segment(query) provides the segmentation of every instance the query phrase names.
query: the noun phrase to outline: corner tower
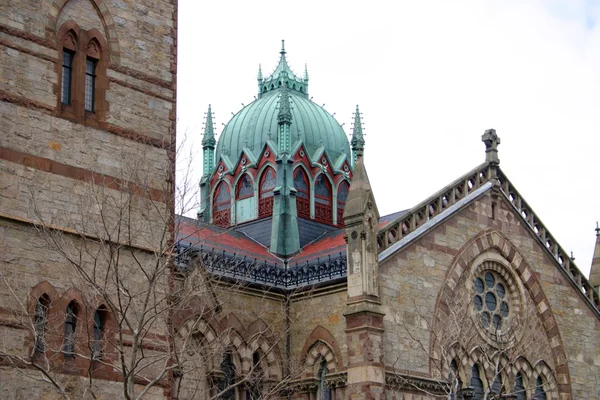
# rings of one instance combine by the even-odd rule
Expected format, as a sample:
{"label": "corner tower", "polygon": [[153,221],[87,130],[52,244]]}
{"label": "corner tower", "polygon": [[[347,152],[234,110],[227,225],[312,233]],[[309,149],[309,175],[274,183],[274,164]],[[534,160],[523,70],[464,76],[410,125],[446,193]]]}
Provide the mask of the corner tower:
{"label": "corner tower", "polygon": [[[343,227],[343,212],[353,171],[350,143],[342,127],[329,112],[308,97],[308,73],[306,67],[301,75],[295,74],[288,64],[283,40],[278,64],[271,74],[265,74],[261,65],[257,77],[258,97],[234,115],[224,128],[216,145],[214,167],[211,171],[205,165],[203,182],[202,199],[204,220],[212,224],[244,232],[279,256],[286,257],[298,252],[302,247],[325,233]],[[203,149],[208,149],[205,135]]]}

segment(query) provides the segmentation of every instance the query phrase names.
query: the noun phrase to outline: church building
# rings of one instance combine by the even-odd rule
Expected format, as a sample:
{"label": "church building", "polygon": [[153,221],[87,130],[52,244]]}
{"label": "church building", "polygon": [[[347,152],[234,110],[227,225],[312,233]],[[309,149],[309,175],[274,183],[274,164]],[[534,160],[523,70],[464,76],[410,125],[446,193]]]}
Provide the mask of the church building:
{"label": "church building", "polygon": [[291,399],[296,400],[391,399],[599,399],[600,387],[600,228],[596,229],[596,245],[589,278],[583,274],[500,167],[500,136],[494,129],[482,130],[482,163],[415,205],[382,217],[366,170],[378,161],[365,141],[358,105],[350,137],[332,114],[311,100],[312,88],[306,66],[299,76],[289,67],[283,42],[276,68],[268,75],[259,70],[254,100],[233,116],[217,136],[209,105],[202,140],[201,204],[195,217],[176,215],[177,0],[9,0],[0,5],[1,52],[0,111],[0,394],[7,399]]}

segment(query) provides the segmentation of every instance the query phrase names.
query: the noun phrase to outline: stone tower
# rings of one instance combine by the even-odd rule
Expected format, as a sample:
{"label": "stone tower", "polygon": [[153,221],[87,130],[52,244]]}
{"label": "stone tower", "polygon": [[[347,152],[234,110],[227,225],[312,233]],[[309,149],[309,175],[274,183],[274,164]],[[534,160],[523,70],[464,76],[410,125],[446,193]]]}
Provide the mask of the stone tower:
{"label": "stone tower", "polygon": [[[119,373],[99,362],[114,360],[114,352],[97,347],[90,356],[85,322],[89,316],[99,347],[116,325],[109,299],[98,295],[102,290],[80,282],[65,259],[80,254],[79,268],[92,268],[93,258],[85,249],[102,253],[109,245],[134,257],[142,264],[150,262],[165,244],[172,240],[165,226],[173,208],[174,157],[176,100],[177,0],[51,0],[31,3],[15,0],[6,0],[0,5],[2,40],[0,99],[2,133],[0,137],[0,240],[2,251],[0,266],[5,281],[0,286],[2,335],[11,339],[11,351],[18,355],[26,354],[48,366],[59,385],[68,378],[71,397],[81,398],[89,374],[104,383],[98,388],[101,397],[121,397],[123,385],[118,383]],[[23,397],[38,398],[51,387],[40,379],[30,380],[9,367],[1,367],[2,380]],[[7,316],[33,314],[34,326],[25,319],[13,320]],[[111,262],[97,262],[97,273],[104,274]],[[167,392],[157,385],[150,393],[159,397]],[[127,226],[119,214],[129,204]],[[165,328],[157,326],[157,334]]]}

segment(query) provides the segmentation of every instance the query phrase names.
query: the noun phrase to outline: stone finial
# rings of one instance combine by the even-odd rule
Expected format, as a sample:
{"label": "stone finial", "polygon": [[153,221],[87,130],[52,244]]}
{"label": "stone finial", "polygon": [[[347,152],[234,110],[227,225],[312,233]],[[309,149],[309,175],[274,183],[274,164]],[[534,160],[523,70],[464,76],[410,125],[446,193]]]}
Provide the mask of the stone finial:
{"label": "stone finial", "polygon": [[304,73],[304,78],[303,78],[305,82],[308,82],[309,80],[309,75],[307,69],[307,64],[305,64]]}
{"label": "stone finial", "polygon": [[489,129],[484,132],[481,138],[486,146],[486,161],[494,163],[499,164],[500,161],[498,157],[498,146],[501,142],[500,138],[496,133],[496,129]]}
{"label": "stone finial", "polygon": [[592,262],[590,273],[590,278],[589,280],[591,285],[595,288],[600,291],[600,227],[597,222],[595,232],[596,230],[596,240],[594,252]]}
{"label": "stone finial", "polygon": [[257,76],[257,80],[262,82],[263,79],[262,68],[261,64],[259,64],[259,67]]}

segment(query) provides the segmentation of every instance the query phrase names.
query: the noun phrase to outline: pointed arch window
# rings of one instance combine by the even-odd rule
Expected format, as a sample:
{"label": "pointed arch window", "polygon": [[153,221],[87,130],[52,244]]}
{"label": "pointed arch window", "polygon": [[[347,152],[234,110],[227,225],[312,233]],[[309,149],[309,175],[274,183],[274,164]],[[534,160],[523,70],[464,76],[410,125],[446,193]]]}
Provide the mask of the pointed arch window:
{"label": "pointed arch window", "polygon": [[71,301],[68,305],[66,309],[66,313],[64,327],[64,333],[63,352],[66,357],[71,357],[71,358],[75,356],[75,339],[77,323],[78,315],[78,307],[76,301]]}
{"label": "pointed arch window", "polygon": [[310,192],[307,174],[306,173],[303,168],[298,167],[295,171],[294,176],[294,186],[297,191],[296,199],[297,209],[297,213],[298,217],[310,219]]}
{"label": "pointed arch window", "polygon": [[259,218],[264,218],[272,215],[273,211],[273,192],[276,185],[276,175],[274,169],[268,166],[264,171],[261,177],[260,183],[259,196]]}
{"label": "pointed arch window", "polygon": [[85,86],[85,110],[91,112],[95,111],[96,74],[96,70],[97,60],[87,56],[86,63]]}
{"label": "pointed arch window", "polygon": [[73,64],[75,52],[69,49],[65,48],[63,52],[62,78],[61,89],[61,100],[62,104],[66,105],[70,105],[72,100],[73,68]]}
{"label": "pointed arch window", "polygon": [[247,400],[258,400],[262,398],[262,394],[264,374],[261,367],[260,363],[261,357],[258,352],[253,352],[253,366],[249,381],[248,389],[248,393]]}
{"label": "pointed arch window", "polygon": [[494,379],[491,389],[492,393],[497,395],[501,394],[502,389],[503,385],[502,377],[499,372]]}
{"label": "pointed arch window", "polygon": [[318,373],[317,379],[318,379],[317,397],[315,397],[319,400],[331,400],[332,396],[332,392],[331,387],[327,384],[326,380],[326,376],[328,373],[327,361],[324,359],[322,359]]}
{"label": "pointed arch window", "polygon": [[95,311],[94,316],[93,336],[92,349],[92,360],[101,360],[103,355],[104,342],[105,338],[105,329],[107,317],[107,311],[106,306],[102,305]]}
{"label": "pointed arch window", "polygon": [[50,302],[50,298],[45,294],[38,298],[35,305],[34,314],[34,321],[35,345],[34,352],[37,354],[41,354],[45,352],[46,348],[45,337],[47,321],[48,321],[48,313]]}
{"label": "pointed arch window", "polygon": [[236,390],[233,386],[236,380],[236,373],[235,366],[233,362],[233,357],[231,351],[227,351],[224,356],[222,361],[220,365],[220,369],[224,376],[219,380],[217,387],[220,394],[219,399],[224,400],[236,400]]}
{"label": "pointed arch window", "polygon": [[546,393],[543,386],[543,381],[541,376],[538,376],[536,380],[535,394],[534,395],[533,399],[536,400],[546,400],[547,398]]}
{"label": "pointed arch window", "polygon": [[322,172],[317,178],[315,184],[315,220],[322,222],[332,224],[332,205],[331,186],[329,181]]}
{"label": "pointed arch window", "polygon": [[527,395],[524,383],[522,374],[520,372],[516,374],[515,382],[514,393],[516,397],[516,400],[525,400],[527,399]]}
{"label": "pointed arch window", "polygon": [[459,398],[459,395],[462,388],[462,382],[459,375],[457,359],[453,359],[450,364],[450,371],[449,375],[448,380],[450,384],[450,399],[453,400]]}
{"label": "pointed arch window", "polygon": [[250,177],[247,173],[238,181],[237,194],[237,200],[242,200],[248,198],[253,197],[254,193],[254,188]]}
{"label": "pointed arch window", "polygon": [[472,366],[471,381],[471,385],[473,388],[473,400],[483,400],[484,391],[483,382],[480,376],[479,366],[476,364]]}
{"label": "pointed arch window", "polygon": [[217,187],[214,195],[213,204],[213,224],[219,226],[223,227],[227,227],[230,225],[231,215],[231,196],[229,186],[225,182],[221,182]]}
{"label": "pointed arch window", "polygon": [[343,227],[344,225],[343,216],[345,205],[347,199],[349,188],[348,182],[344,180],[340,184],[338,188],[337,201],[337,222],[338,226]]}

